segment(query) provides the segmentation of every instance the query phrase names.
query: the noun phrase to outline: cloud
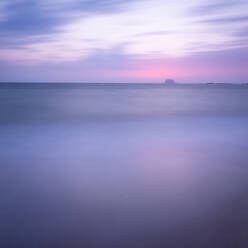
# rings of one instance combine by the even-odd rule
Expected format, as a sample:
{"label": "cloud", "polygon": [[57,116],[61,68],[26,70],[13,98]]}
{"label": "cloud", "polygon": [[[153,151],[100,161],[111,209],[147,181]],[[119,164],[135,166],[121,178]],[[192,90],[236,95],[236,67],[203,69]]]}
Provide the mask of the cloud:
{"label": "cloud", "polygon": [[168,35],[172,34],[172,31],[162,30],[158,31],[153,31],[149,32],[139,33],[133,36],[141,37],[144,36],[142,37],[151,36],[161,36]]}
{"label": "cloud", "polygon": [[246,38],[244,37],[248,38],[248,26],[243,28],[242,28],[239,30],[234,32],[234,34],[239,36],[242,37]]}
{"label": "cloud", "polygon": [[[39,70],[55,79],[65,79],[71,76],[80,81],[98,79],[94,70],[108,81],[111,77],[140,80],[147,78],[159,80],[163,76],[165,66],[168,74],[176,75],[178,67],[181,72],[181,77],[196,77],[196,73],[202,75],[206,72],[196,64],[190,63],[199,57],[199,64],[203,64],[207,68],[211,68],[213,73],[218,74],[212,66],[205,64],[200,60],[205,60],[212,63],[209,59],[213,55],[224,57],[230,59],[227,55],[235,49],[243,49],[247,47],[246,31],[248,18],[247,14],[248,2],[243,0],[235,1],[222,0],[215,1],[195,0],[181,1],[157,0],[153,2],[149,0],[94,0],[12,0],[0,5],[0,36],[0,60],[10,68],[19,68],[20,78],[27,78],[21,71],[28,72],[30,67],[40,76]],[[185,65],[186,61],[193,68],[197,68],[197,73]],[[241,60],[243,64],[247,65],[246,61],[239,56],[234,55]],[[221,62],[228,68],[230,64],[225,64],[224,58]],[[35,74],[31,72],[32,78],[36,78]],[[55,72],[54,77],[51,71]]]}
{"label": "cloud", "polygon": [[[22,30],[19,32],[31,32],[33,36],[18,36],[13,39],[20,41],[17,49],[13,49],[16,42],[11,43],[13,48],[8,47],[1,51],[0,55],[7,60],[17,60],[23,62],[51,62],[72,61],[87,57],[97,49],[110,49],[126,42],[125,52],[130,55],[180,57],[191,53],[203,51],[210,51],[218,49],[222,46],[225,50],[231,42],[236,40],[227,30],[209,27],[208,23],[196,21],[195,17],[189,17],[184,15],[185,10],[195,5],[195,0],[189,0],[185,6],[179,0],[171,1],[167,1],[157,0],[155,4],[147,0],[130,2],[124,6],[124,1],[103,1],[99,6],[93,7],[92,1],[84,1],[80,2],[76,0],[56,1],[51,3],[46,0],[38,0],[39,5],[32,4],[22,12],[19,13],[20,23],[13,25],[13,29]],[[16,0],[14,6],[18,5],[20,10],[31,0]],[[69,15],[76,5],[78,10]],[[9,21],[8,27],[11,31],[11,21]],[[31,26],[27,23],[32,22],[28,19],[34,20]],[[82,13],[79,7],[85,8]],[[67,17],[70,21],[64,22]],[[42,14],[45,13],[46,19]],[[82,16],[77,13],[85,14]],[[197,47],[193,44],[198,43]],[[118,13],[115,9],[119,9]],[[17,23],[16,19],[13,23]],[[31,30],[35,27],[35,31]],[[36,41],[40,38],[40,42]],[[68,12],[64,11],[65,8]]]}
{"label": "cloud", "polygon": [[248,23],[248,15],[244,16],[236,16],[220,18],[216,18],[204,20],[203,20],[199,22],[205,23],[220,24],[224,23],[222,24],[238,23],[243,22]]}
{"label": "cloud", "polygon": [[16,36],[34,34],[41,34],[55,31],[54,30],[54,26],[61,22],[55,17],[45,13],[40,9],[35,1],[29,0],[14,0],[9,2],[5,8],[6,17],[5,21],[0,23],[0,33],[9,35],[13,34]]}
{"label": "cloud", "polygon": [[[87,56],[90,48],[94,53],[94,49],[101,49],[105,46],[100,42],[105,37],[96,38],[91,35],[87,36],[88,30],[92,27],[87,27],[89,20],[102,16],[116,14],[125,10],[128,6],[129,0],[103,0],[99,1],[87,0],[56,0],[52,1],[44,0],[13,0],[5,3],[4,13],[6,17],[0,24],[0,34],[2,38],[0,42],[0,55],[7,60],[26,61],[42,62],[46,60],[48,61],[62,61],[66,58],[70,61]],[[76,24],[83,25],[83,33],[76,34],[81,31]],[[98,30],[101,23],[98,23]]]}
{"label": "cloud", "polygon": [[195,6],[191,9],[190,9],[188,13],[191,15],[201,16],[203,15],[207,15],[218,14],[230,8],[232,8],[239,5],[242,1],[238,0],[234,1],[226,1],[228,0],[222,1],[224,0],[218,1],[218,0],[214,2],[209,1],[204,3],[200,3],[200,4]]}
{"label": "cloud", "polygon": [[238,49],[231,49],[227,51],[218,51],[199,53],[181,58],[145,58],[138,56],[131,56],[124,53],[125,45],[108,50],[99,50],[92,54],[87,58],[76,61],[69,62],[65,61],[60,63],[46,64],[15,64],[4,61],[0,62],[1,81],[50,82],[142,82],[163,82],[165,78],[171,77],[180,82],[196,83],[213,81],[222,82],[248,82],[248,73],[247,69],[248,63],[248,48]]}
{"label": "cloud", "polygon": [[4,21],[6,17],[5,8],[7,4],[7,1],[6,0],[2,0],[0,3],[0,23]]}
{"label": "cloud", "polygon": [[52,33],[56,32],[57,28],[78,18],[87,17],[92,14],[101,13],[110,13],[120,11],[123,9],[128,1],[120,0],[97,0],[55,0],[51,1],[45,0],[13,0],[5,4],[5,14],[7,17],[0,25],[0,32],[12,33],[16,35],[31,35]]}

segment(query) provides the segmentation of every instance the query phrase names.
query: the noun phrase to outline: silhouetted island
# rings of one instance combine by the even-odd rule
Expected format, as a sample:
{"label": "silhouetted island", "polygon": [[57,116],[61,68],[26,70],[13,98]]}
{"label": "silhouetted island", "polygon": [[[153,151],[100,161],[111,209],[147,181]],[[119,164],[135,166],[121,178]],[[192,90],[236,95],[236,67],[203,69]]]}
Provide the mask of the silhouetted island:
{"label": "silhouetted island", "polygon": [[172,79],[166,79],[165,82],[165,84],[169,85],[173,85],[177,83]]}

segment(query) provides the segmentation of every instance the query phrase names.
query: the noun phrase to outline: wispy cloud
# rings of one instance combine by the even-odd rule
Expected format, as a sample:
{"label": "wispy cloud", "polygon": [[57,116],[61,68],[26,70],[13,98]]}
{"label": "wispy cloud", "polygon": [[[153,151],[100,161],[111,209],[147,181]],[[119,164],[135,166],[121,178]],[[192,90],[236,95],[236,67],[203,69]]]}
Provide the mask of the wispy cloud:
{"label": "wispy cloud", "polygon": [[156,59],[167,59],[171,61],[188,58],[192,58],[198,54],[212,53],[237,49],[243,49],[247,47],[247,26],[248,18],[247,14],[248,4],[247,0],[215,0],[189,0],[185,2],[178,0],[171,1],[167,0],[158,0],[153,2],[149,0],[55,0],[13,0],[9,1],[1,0],[0,9],[0,60],[10,63],[29,66],[33,64],[37,66],[50,65],[56,65],[80,63],[91,65],[93,62],[102,66],[107,66],[117,70],[134,60],[152,61]]}
{"label": "wispy cloud", "polygon": [[234,31],[235,35],[237,35],[241,37],[246,38],[244,37],[248,38],[248,24],[246,27],[242,28],[237,31],[237,30]]}
{"label": "wispy cloud", "polygon": [[6,0],[2,0],[0,3],[0,23],[4,21],[6,17],[6,13],[5,8],[7,4],[7,1]]}
{"label": "wispy cloud", "polygon": [[199,22],[206,23],[210,23],[215,25],[216,24],[222,24],[239,23],[243,23],[243,22],[247,24],[248,22],[248,15],[244,16],[234,16],[221,18],[217,18],[202,20]]}
{"label": "wispy cloud", "polygon": [[[146,0],[133,2],[115,1],[106,1],[93,5],[91,1],[86,1],[80,2],[76,0],[57,1],[50,3],[46,0],[39,0],[38,4],[30,3],[28,8],[22,11],[23,7],[31,0],[18,0],[8,7],[19,11],[17,15],[15,12],[7,23],[5,27],[8,31],[1,29],[7,32],[13,31],[17,36],[20,32],[26,34],[32,34],[32,39],[26,37],[26,44],[23,44],[23,51],[18,46],[18,51],[5,50],[1,54],[7,59],[13,59],[16,53],[16,60],[54,61],[75,60],[86,57],[97,49],[109,49],[123,42],[131,44],[126,47],[126,54],[135,54],[147,56],[182,56],[186,55],[190,52],[208,51],[234,40],[225,30],[220,31],[216,28],[210,28],[208,22],[203,20],[197,21],[194,16],[190,17],[184,14],[185,10],[196,5],[194,0],[188,1],[187,5],[183,5],[179,0],[165,2],[160,0],[155,3]],[[197,48],[193,45],[196,41],[203,46]],[[225,18],[218,18],[211,21],[224,20],[232,20]],[[41,36],[41,42],[31,42],[36,39]]]}
{"label": "wispy cloud", "polygon": [[207,15],[208,16],[214,14],[218,14],[222,13],[228,9],[231,8],[238,6],[242,3],[242,0],[231,1],[223,0],[217,0],[215,1],[203,1],[198,4],[189,10],[188,14],[192,15],[201,16]]}
{"label": "wispy cloud", "polygon": [[87,0],[55,0],[51,1],[45,0],[12,0],[5,4],[4,13],[7,18],[0,24],[0,28],[1,32],[15,33],[16,35],[21,34],[29,35],[32,34],[46,34],[55,32],[58,27],[79,18],[86,18],[93,14],[119,12],[117,11],[122,11],[128,1],[120,0],[114,0],[110,1],[106,0],[97,1]]}

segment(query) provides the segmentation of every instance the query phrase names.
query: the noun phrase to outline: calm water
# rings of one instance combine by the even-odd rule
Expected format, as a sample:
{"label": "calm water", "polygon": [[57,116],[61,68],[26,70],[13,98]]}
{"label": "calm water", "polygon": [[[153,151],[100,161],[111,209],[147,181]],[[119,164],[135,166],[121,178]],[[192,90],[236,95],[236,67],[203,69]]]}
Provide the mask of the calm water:
{"label": "calm water", "polygon": [[248,248],[248,86],[216,85],[189,85],[185,86],[101,84],[0,84],[0,248],[100,248],[104,247],[111,248],[154,248],[158,247],[179,248]]}

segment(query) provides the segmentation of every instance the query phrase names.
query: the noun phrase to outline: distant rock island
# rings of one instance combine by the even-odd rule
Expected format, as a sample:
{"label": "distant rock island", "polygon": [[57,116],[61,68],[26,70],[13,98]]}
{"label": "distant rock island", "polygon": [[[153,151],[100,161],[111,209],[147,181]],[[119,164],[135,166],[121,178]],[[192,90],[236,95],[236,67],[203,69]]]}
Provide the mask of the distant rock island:
{"label": "distant rock island", "polygon": [[177,83],[172,79],[166,79],[165,82],[165,84],[169,85],[173,85]]}

